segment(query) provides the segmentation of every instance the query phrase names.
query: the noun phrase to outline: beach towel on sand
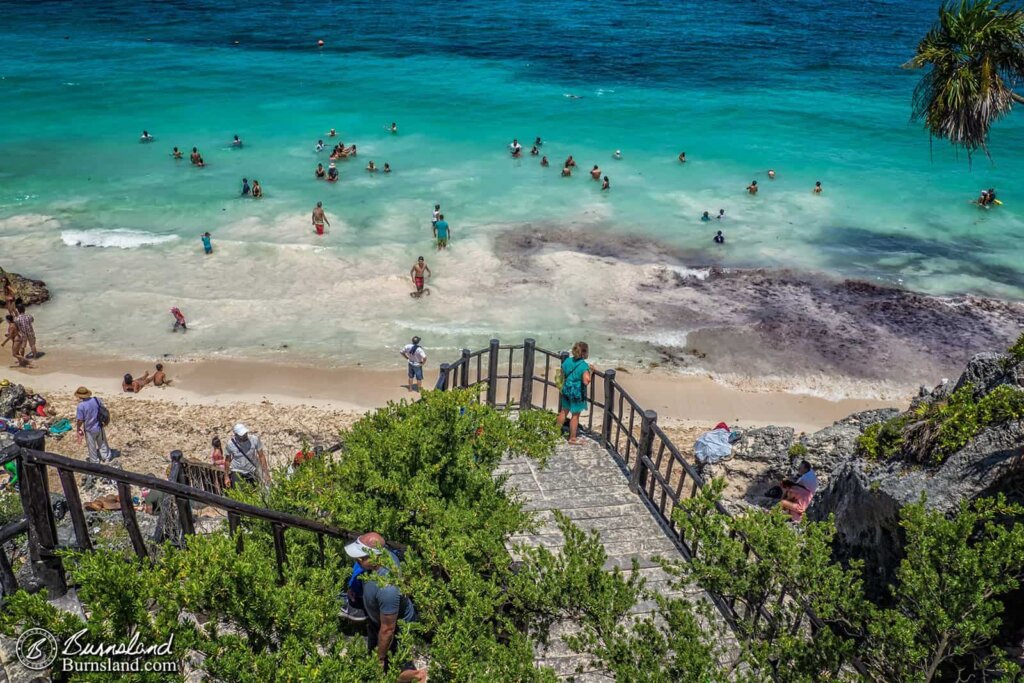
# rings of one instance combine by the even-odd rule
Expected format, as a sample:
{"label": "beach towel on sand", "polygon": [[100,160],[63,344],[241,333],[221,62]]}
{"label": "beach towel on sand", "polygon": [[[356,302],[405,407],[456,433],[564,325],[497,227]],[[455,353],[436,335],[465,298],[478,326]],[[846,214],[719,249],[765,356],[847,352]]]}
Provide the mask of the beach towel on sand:
{"label": "beach towel on sand", "polygon": [[705,464],[713,464],[731,456],[730,432],[726,429],[716,429],[703,434],[695,441],[694,449],[698,462]]}

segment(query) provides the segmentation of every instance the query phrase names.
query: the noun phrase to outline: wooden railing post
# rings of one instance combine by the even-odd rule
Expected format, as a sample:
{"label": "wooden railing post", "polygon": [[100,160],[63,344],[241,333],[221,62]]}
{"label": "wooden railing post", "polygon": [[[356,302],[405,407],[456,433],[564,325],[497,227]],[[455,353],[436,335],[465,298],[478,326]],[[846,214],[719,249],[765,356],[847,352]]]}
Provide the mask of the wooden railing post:
{"label": "wooden railing post", "polygon": [[631,491],[635,493],[646,484],[646,469],[645,458],[650,459],[652,453],[653,437],[653,428],[657,421],[657,413],[652,410],[644,410],[641,419],[641,430],[638,444],[638,448],[629,486]]}
{"label": "wooden railing post", "polygon": [[459,380],[458,378],[459,387],[464,389],[469,386],[469,367],[471,351],[465,348],[461,350],[461,359],[462,361],[459,370]]}
{"label": "wooden railing post", "polygon": [[616,371],[613,369],[607,369],[605,373],[604,410],[601,435],[602,441],[602,445],[607,448],[611,448],[611,437],[613,422],[613,415],[615,396],[615,385]]}
{"label": "wooden railing post", "polygon": [[536,344],[535,340],[527,337],[524,341],[522,372],[521,388],[519,404],[520,410],[527,410],[532,408],[532,402],[533,380],[535,364],[535,352]]}
{"label": "wooden railing post", "polygon": [[56,526],[50,499],[45,466],[31,461],[27,448],[41,451],[45,449],[45,432],[34,430],[15,434],[15,442],[21,449],[21,456],[17,461],[21,503],[28,523],[28,550],[33,574],[47,590],[50,598],[64,596],[67,591],[66,578],[61,558],[55,554],[58,544]]}
{"label": "wooden railing post", "polygon": [[449,387],[450,363],[442,363],[440,366],[440,373],[437,382],[435,386],[435,390],[446,391]]}
{"label": "wooden railing post", "polygon": [[499,347],[500,343],[498,339],[491,339],[489,343],[488,370],[488,384],[486,394],[486,403],[493,408],[496,404],[496,400],[498,367],[500,351]]}
{"label": "wooden railing post", "polygon": [[[194,520],[191,505],[191,501],[187,498],[175,496],[175,501],[178,511],[178,518],[181,534],[181,542],[184,543],[185,537],[195,535]],[[183,477],[183,453],[179,450],[175,450],[171,452],[170,457],[172,462],[171,471],[168,479],[176,483],[184,484]]]}

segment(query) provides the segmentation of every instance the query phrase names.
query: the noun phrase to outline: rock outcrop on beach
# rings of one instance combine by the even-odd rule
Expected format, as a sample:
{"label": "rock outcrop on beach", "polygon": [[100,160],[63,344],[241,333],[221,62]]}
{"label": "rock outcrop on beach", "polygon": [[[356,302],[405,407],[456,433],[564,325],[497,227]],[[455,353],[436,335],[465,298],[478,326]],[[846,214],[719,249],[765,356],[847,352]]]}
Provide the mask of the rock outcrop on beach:
{"label": "rock outcrop on beach", "polygon": [[[50,293],[44,281],[31,279],[15,273],[6,272],[6,276],[11,283],[15,292],[16,298],[22,300],[26,306],[37,305],[44,303],[50,299]],[[0,270],[0,275],[5,271]]]}

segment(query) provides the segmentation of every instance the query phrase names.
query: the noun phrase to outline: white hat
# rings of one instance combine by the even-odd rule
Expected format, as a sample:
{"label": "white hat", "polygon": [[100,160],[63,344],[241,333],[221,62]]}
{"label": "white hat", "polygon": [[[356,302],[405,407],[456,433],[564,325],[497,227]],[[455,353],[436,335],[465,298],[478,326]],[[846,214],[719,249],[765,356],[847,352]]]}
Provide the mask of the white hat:
{"label": "white hat", "polygon": [[243,423],[237,423],[233,429],[233,433],[238,436],[246,436],[249,430]]}
{"label": "white hat", "polygon": [[330,168],[335,168],[336,166],[337,165],[333,162],[332,161],[329,165]]}
{"label": "white hat", "polygon": [[357,538],[356,540],[346,545],[344,549],[348,556],[353,559],[361,559],[367,557],[375,550],[363,543]]}

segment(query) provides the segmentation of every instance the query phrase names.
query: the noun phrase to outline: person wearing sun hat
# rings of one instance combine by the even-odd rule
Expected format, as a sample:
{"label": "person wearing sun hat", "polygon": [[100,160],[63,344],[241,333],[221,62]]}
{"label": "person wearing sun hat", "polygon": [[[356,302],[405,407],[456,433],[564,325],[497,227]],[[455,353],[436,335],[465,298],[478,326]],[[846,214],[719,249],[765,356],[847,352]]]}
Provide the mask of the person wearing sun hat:
{"label": "person wearing sun hat", "polygon": [[85,438],[88,450],[88,462],[105,463],[111,459],[111,454],[104,429],[105,423],[109,421],[109,414],[99,399],[86,387],[81,386],[73,393],[78,402],[76,410],[76,433],[78,440]]}
{"label": "person wearing sun hat", "polygon": [[[398,644],[397,624],[399,620],[408,623],[416,621],[416,611],[410,597],[401,594],[398,587],[392,582],[382,585],[377,584],[377,577],[384,577],[399,569],[399,559],[396,553],[386,547],[384,538],[379,533],[369,532],[363,534],[345,546],[345,553],[355,561],[364,577],[358,580],[362,585],[362,609],[365,610],[367,643],[370,651],[376,653],[382,665],[387,668],[389,655],[397,650]],[[426,670],[416,668],[412,661],[401,663],[398,682],[426,681]]]}
{"label": "person wearing sun hat", "polygon": [[233,429],[233,434],[226,447],[225,454],[229,463],[231,484],[235,487],[241,480],[253,485],[261,482],[269,482],[269,467],[259,437],[249,431],[244,423],[237,423]]}

